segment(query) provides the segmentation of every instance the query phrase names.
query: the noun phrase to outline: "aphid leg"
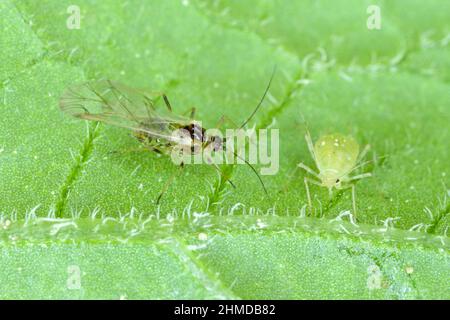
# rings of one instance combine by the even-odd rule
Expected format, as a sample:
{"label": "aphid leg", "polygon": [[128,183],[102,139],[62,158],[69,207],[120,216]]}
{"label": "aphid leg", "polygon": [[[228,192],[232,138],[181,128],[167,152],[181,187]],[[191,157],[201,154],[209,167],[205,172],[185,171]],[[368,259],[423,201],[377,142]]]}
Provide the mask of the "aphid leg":
{"label": "aphid leg", "polygon": [[[356,213],[357,215],[356,206],[356,192],[355,185],[356,184],[352,183],[351,184],[343,186],[342,186],[339,188],[340,190],[351,189],[352,197],[352,201],[353,215],[356,221]],[[351,181],[351,179],[350,179],[348,180],[341,180],[347,182]]]}
{"label": "aphid leg", "polygon": [[153,145],[142,145],[144,146],[129,148],[122,150],[117,150],[108,152],[108,154],[126,154],[131,153],[146,152],[150,151],[155,152],[161,154],[163,153],[163,150],[158,147],[159,146]]}
{"label": "aphid leg", "polygon": [[169,111],[172,112],[172,108],[167,96],[163,93],[162,92],[162,96],[166,106]]}
{"label": "aphid leg", "polygon": [[108,154],[122,154],[122,155],[130,153],[144,152],[148,152],[149,150],[148,148],[138,147],[132,147],[134,148],[129,148],[122,150],[117,150],[109,151]]}
{"label": "aphid leg", "polygon": [[361,151],[359,155],[356,163],[358,163],[363,160],[366,155],[370,149],[372,147],[368,144],[367,144],[362,151]]}
{"label": "aphid leg", "polygon": [[185,116],[189,115],[189,119],[192,120],[194,120],[195,119],[196,109],[195,107],[192,107],[182,114],[184,116]]}
{"label": "aphid leg", "polygon": [[321,186],[321,183],[317,181],[311,179],[307,177],[304,178],[305,187],[307,195],[308,205],[310,210],[310,214],[312,214],[312,204],[309,187],[309,182],[316,185]]}
{"label": "aphid leg", "polygon": [[[372,175],[371,173],[363,173],[343,180],[343,181],[348,182],[353,182],[357,180],[363,179],[369,177],[373,176]],[[356,220],[356,199],[355,184],[353,183],[351,184],[352,194],[352,199],[353,209],[355,218]]]}
{"label": "aphid leg", "polygon": [[311,155],[313,160],[316,162],[316,156],[315,158],[314,148],[310,133],[309,134],[309,130],[307,130],[305,135],[305,139],[307,143],[308,149]]}
{"label": "aphid leg", "polygon": [[299,163],[298,166],[299,167],[303,169],[307,172],[311,174],[320,180],[320,178],[318,174],[313,170],[304,164],[303,163]]}
{"label": "aphid leg", "polygon": [[222,115],[217,122],[215,126],[215,128],[220,128],[225,124],[223,123],[228,122],[230,123],[235,127],[237,127],[237,125],[233,120],[228,117],[224,115]]}
{"label": "aphid leg", "polygon": [[351,188],[352,194],[352,200],[353,210],[355,221],[357,217],[356,206],[356,199],[355,184],[352,184]]}
{"label": "aphid leg", "polygon": [[311,215],[312,213],[312,203],[311,199],[310,194],[308,183],[308,180],[305,176],[304,180],[306,192],[307,195],[308,205],[310,213]]}
{"label": "aphid leg", "polygon": [[372,175],[371,173],[362,173],[364,174],[360,174],[349,178],[343,181],[348,182],[358,180],[369,177],[373,176]]}
{"label": "aphid leg", "polygon": [[196,112],[196,108],[194,107],[192,107],[190,114],[190,118],[192,121],[195,117]]}

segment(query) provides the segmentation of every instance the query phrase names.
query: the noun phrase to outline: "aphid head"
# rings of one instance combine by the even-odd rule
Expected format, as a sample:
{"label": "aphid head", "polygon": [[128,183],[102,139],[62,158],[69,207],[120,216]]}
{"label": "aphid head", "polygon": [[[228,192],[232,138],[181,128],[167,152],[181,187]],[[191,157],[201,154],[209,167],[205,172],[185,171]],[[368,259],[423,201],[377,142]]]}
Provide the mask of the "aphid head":
{"label": "aphid head", "polygon": [[205,130],[196,122],[193,122],[189,124],[180,128],[177,132],[179,136],[177,141],[181,148],[189,152],[189,151],[193,154],[197,153],[201,151],[204,137]]}
{"label": "aphid head", "polygon": [[339,187],[341,184],[341,178],[338,171],[333,169],[330,169],[320,172],[319,176],[322,182],[323,186],[328,187],[326,188],[330,189],[334,187]]}

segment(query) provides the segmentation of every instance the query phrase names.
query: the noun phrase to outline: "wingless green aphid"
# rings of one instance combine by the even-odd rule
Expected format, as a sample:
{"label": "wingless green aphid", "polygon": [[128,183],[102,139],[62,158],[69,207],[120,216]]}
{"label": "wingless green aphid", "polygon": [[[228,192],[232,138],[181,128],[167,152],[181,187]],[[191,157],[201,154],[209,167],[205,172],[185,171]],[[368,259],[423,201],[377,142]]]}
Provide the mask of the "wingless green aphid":
{"label": "wingless green aphid", "polygon": [[331,195],[333,188],[340,189],[352,188],[352,201],[354,214],[356,217],[356,205],[355,182],[360,179],[370,177],[372,173],[366,173],[350,176],[353,171],[362,166],[361,161],[365,156],[369,150],[369,145],[366,146],[360,154],[359,149],[359,145],[353,137],[340,134],[323,135],[313,146],[312,138],[307,130],[305,137],[309,151],[313,159],[318,170],[318,173],[304,164],[299,162],[298,166],[319,180],[315,180],[305,176],[304,180],[309,208],[312,210],[312,204],[309,187],[309,183],[324,187],[326,187]]}
{"label": "wingless green aphid", "polygon": [[[131,88],[109,80],[100,80],[72,86],[67,89],[60,99],[60,107],[62,111],[80,119],[102,122],[132,130],[133,134],[143,145],[145,149],[159,153],[169,155],[174,147],[182,148],[192,154],[200,153],[207,147],[212,148],[216,151],[225,148],[225,139],[217,136],[207,136],[203,127],[194,119],[195,109],[192,109],[190,118],[174,114],[168,99],[164,93],[145,91]],[[273,73],[271,78],[262,98],[250,117],[242,124],[241,129],[251,119],[261,105],[269,89],[273,77]],[[254,169],[245,159],[241,159],[254,171],[267,195],[267,192],[261,179]],[[171,176],[157,200],[157,204],[165,190],[171,182],[174,176]],[[180,129],[188,134],[178,137],[172,134]],[[164,104],[166,108],[157,108],[160,103]],[[216,164],[215,169],[220,170]],[[227,181],[232,185],[232,181]]]}

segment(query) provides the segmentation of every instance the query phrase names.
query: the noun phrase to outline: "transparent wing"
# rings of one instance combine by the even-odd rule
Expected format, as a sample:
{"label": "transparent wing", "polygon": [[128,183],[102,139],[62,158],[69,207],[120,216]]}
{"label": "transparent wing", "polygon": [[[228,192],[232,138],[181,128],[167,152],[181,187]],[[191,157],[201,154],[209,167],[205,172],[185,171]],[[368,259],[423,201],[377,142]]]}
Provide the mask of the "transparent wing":
{"label": "transparent wing", "polygon": [[147,133],[152,136],[160,138],[169,138],[173,130],[187,122],[185,118],[179,117],[175,115],[164,114],[164,97],[162,93],[157,93],[147,92],[131,88],[119,83],[113,82],[109,80],[101,80],[72,86],[67,89],[60,98],[60,107],[62,111],[70,115],[81,119],[104,122],[113,125]]}

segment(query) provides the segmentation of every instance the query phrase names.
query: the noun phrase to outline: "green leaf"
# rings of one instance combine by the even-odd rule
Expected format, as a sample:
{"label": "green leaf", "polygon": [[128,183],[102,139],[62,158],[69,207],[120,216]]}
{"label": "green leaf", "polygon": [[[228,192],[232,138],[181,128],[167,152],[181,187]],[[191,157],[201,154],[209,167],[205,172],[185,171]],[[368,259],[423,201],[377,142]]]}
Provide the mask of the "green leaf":
{"label": "green leaf", "polygon": [[3,81],[11,77],[16,73],[33,64],[43,55],[43,44],[34,33],[29,26],[24,23],[20,14],[14,5],[9,1],[2,1],[0,4],[0,11],[2,15],[2,18],[0,22],[0,27],[2,31],[2,36],[0,39],[0,46],[2,49],[0,52],[0,61],[2,61],[0,68],[0,79]]}
{"label": "green leaf", "polygon": [[[333,222],[308,218],[229,216],[216,217],[192,212],[192,216],[159,218],[153,215],[128,214],[117,220],[111,217],[88,219],[37,219],[30,216],[25,222],[2,221],[3,232],[0,241],[2,246],[0,275],[3,280],[1,298],[96,298],[117,299],[121,298],[186,299],[220,298],[233,299],[310,299],[319,298],[342,299],[380,298],[399,299],[414,298],[431,299],[449,297],[449,291],[445,279],[449,278],[448,239],[417,232],[407,232],[387,227],[382,228],[365,225],[356,226],[339,220]],[[78,282],[71,282],[79,274]]]}
{"label": "green leaf", "polygon": [[[450,25],[443,1],[362,1],[350,4],[346,1],[173,1],[77,1],[81,12],[80,29],[67,28],[69,0],[22,1],[5,0],[0,3],[0,81],[0,244],[1,252],[0,281],[2,298],[67,298],[252,299],[275,298],[449,299],[449,249],[447,233],[450,218],[449,189],[449,39]],[[268,95],[248,127],[280,129],[279,173],[261,177],[270,195],[266,195],[254,172],[246,165],[223,166],[220,174],[209,165],[186,165],[181,171],[167,157],[151,152],[135,152],[140,144],[127,130],[70,118],[59,110],[58,99],[68,85],[106,77],[134,87],[166,92],[177,115],[196,107],[196,117],[206,129],[217,127],[225,115],[226,119],[221,128],[237,128],[248,118],[260,100],[275,66],[276,72]],[[350,191],[335,191],[330,198],[327,189],[311,185],[312,207],[309,211],[304,182],[305,173],[296,168],[299,161],[315,168],[304,139],[307,126],[314,140],[327,133],[351,134],[361,146],[371,144],[368,159],[375,160],[360,170],[374,175],[356,183],[357,223],[353,211]],[[369,4],[381,7],[381,30],[369,30],[366,25]],[[155,202],[168,181],[172,181],[159,205]]]}

